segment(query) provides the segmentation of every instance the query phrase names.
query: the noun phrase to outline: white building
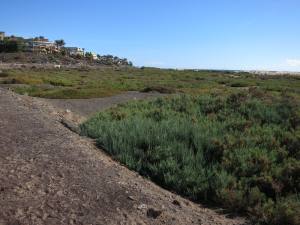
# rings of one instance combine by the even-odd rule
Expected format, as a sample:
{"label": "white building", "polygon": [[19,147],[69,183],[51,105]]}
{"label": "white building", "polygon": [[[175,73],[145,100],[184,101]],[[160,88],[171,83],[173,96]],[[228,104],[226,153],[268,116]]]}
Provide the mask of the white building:
{"label": "white building", "polygon": [[58,52],[58,49],[55,43],[49,41],[48,39],[44,38],[36,38],[32,39],[32,38],[30,39],[25,39],[25,44],[27,51],[34,52],[40,52],[51,53]]}
{"label": "white building", "polygon": [[92,55],[93,60],[97,60],[98,58],[96,53],[91,53]]}
{"label": "white building", "polygon": [[0,41],[3,41],[5,37],[5,32],[0,32]]}
{"label": "white building", "polygon": [[83,56],[84,56],[84,50],[83,48],[73,47],[64,47],[64,48],[67,52],[69,55],[74,56],[78,55]]}

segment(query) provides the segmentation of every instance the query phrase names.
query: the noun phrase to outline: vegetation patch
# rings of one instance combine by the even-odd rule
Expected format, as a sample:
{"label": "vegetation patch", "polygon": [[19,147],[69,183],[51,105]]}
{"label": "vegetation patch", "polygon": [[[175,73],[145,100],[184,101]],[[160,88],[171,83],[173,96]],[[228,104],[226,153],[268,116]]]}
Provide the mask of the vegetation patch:
{"label": "vegetation patch", "polygon": [[[109,96],[113,94],[128,91],[143,91],[147,92],[156,91],[162,93],[183,93],[196,95],[213,93],[218,92],[226,95],[240,89],[246,89],[256,87],[273,94],[275,93],[279,94],[283,89],[290,94],[300,96],[300,81],[299,77],[293,76],[277,76],[263,77],[247,73],[231,73],[227,71],[208,71],[178,70],[166,69],[146,68],[120,67],[116,68],[110,67],[104,67],[100,69],[85,68],[79,69],[30,69],[12,70],[6,71],[6,77],[1,80],[5,79],[8,83],[13,80],[23,84],[34,86],[39,85],[52,85],[55,90],[42,89],[38,92],[27,92],[32,96],[42,96],[46,98],[87,98]],[[71,88],[74,95],[69,95]]]}
{"label": "vegetation patch", "polygon": [[6,72],[4,72],[0,71],[0,78],[4,78],[9,76],[10,75]]}
{"label": "vegetation patch", "polygon": [[169,94],[176,93],[176,90],[175,90],[171,88],[159,86],[153,86],[151,87],[147,87],[141,91],[144,92],[156,92],[165,94]]}
{"label": "vegetation patch", "polygon": [[54,86],[64,86],[62,87],[72,86],[72,82],[66,79],[61,78],[63,77],[59,78],[52,78],[48,80],[45,81]]}
{"label": "vegetation patch", "polygon": [[158,99],[153,101],[135,101],[100,113],[81,125],[81,133],[97,140],[98,146],[104,149],[116,159],[166,188],[177,192],[194,200],[217,204],[234,211],[247,213],[251,219],[262,224],[283,224],[300,225],[300,118],[299,101],[294,97],[285,94],[273,95],[254,89],[227,95],[209,95],[197,96],[181,95]]}

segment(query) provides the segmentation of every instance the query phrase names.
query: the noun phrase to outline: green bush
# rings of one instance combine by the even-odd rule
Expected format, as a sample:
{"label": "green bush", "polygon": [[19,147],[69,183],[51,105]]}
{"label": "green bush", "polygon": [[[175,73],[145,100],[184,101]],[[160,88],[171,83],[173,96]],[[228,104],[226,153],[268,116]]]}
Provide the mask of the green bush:
{"label": "green bush", "polygon": [[9,73],[5,72],[2,72],[0,69],[0,78],[5,78],[9,76]]}
{"label": "green bush", "polygon": [[111,155],[130,168],[151,179],[164,187],[196,200],[217,204],[236,212],[246,212],[254,221],[263,224],[287,224],[300,225],[299,215],[300,205],[299,201],[300,177],[299,118],[297,101],[287,96],[273,97],[251,90],[249,92],[233,94],[227,97],[221,97],[213,95],[197,97],[183,95],[148,101],[135,101],[104,112],[100,113],[81,125],[82,134],[97,139],[98,146],[105,149]]}
{"label": "green bush", "polygon": [[9,53],[25,51],[24,50],[25,45],[23,40],[21,39],[16,39],[14,40],[6,40],[0,41],[0,53]]}

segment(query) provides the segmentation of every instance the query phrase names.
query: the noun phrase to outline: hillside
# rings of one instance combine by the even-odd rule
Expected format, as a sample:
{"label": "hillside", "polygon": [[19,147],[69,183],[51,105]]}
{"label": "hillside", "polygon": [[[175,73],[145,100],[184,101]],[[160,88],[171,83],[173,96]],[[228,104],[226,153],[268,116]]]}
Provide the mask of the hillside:
{"label": "hillside", "polygon": [[[78,68],[82,66],[96,67],[111,66],[119,66],[117,67],[126,66],[131,66],[127,60],[116,57],[110,55],[106,56],[101,56],[98,60],[94,60],[90,58],[77,56],[72,56],[60,54],[51,54],[28,52],[16,52],[14,53],[0,53],[0,68],[30,68],[34,67],[43,68],[54,68],[54,65],[58,65],[67,67]],[[19,64],[19,66],[14,66],[14,64]],[[7,67],[4,65],[7,64]]]}

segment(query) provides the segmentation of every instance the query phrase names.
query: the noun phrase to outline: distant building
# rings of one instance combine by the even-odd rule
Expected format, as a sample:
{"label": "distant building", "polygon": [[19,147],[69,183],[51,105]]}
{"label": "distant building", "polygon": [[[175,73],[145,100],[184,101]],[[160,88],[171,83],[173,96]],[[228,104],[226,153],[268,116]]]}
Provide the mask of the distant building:
{"label": "distant building", "polygon": [[5,32],[0,32],[0,41],[3,41],[5,37]]}
{"label": "distant building", "polygon": [[93,60],[97,60],[98,58],[97,54],[95,53],[91,53]]}
{"label": "distant building", "polygon": [[65,47],[63,48],[67,53],[68,54],[72,56],[78,56],[76,55],[84,56],[84,50],[83,48],[73,47]]}
{"label": "distant building", "polygon": [[54,53],[59,51],[58,48],[55,43],[49,41],[48,39],[44,38],[32,38],[30,39],[25,39],[26,52],[27,51],[32,52],[49,53]]}

